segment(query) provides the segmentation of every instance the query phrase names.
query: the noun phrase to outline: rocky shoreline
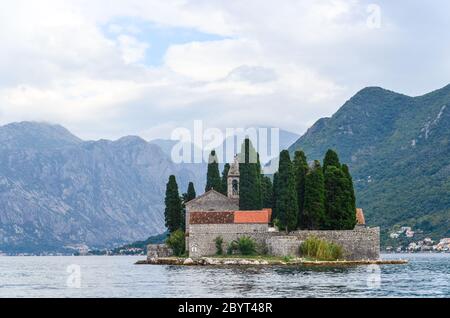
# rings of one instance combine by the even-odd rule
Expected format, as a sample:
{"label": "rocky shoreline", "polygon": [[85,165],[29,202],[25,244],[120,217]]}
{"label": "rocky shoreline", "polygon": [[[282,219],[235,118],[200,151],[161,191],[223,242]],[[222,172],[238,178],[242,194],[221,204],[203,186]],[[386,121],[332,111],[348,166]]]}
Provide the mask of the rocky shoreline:
{"label": "rocky shoreline", "polygon": [[296,258],[288,260],[264,259],[229,258],[219,258],[205,257],[193,259],[194,258],[186,258],[167,257],[163,258],[150,258],[146,260],[139,261],[134,264],[139,265],[165,265],[188,266],[347,266],[370,265],[396,265],[407,264],[408,260],[371,260],[349,261],[341,260],[343,261],[312,261],[299,258]]}

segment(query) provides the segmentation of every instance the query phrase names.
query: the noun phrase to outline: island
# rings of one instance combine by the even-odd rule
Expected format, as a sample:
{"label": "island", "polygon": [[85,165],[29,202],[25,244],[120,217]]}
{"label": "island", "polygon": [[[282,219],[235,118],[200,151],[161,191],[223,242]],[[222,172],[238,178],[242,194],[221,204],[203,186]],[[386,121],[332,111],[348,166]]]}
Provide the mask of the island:
{"label": "island", "polygon": [[[290,161],[290,154],[286,151],[281,152],[279,170],[275,175],[271,191],[263,188],[269,178],[261,174],[260,162],[248,163],[248,159],[253,148],[250,141],[246,139],[243,147],[245,155],[236,155],[233,163],[225,166],[221,179],[214,150],[209,159],[206,193],[197,197],[191,183],[187,194],[182,196],[184,200],[179,199],[178,189],[174,175],[170,177],[166,193],[166,224],[171,234],[165,244],[150,244],[147,248],[147,260],[140,261],[136,264],[167,265],[314,265],[334,266],[339,265],[405,264],[405,260],[396,260],[384,261],[380,259],[380,228],[366,226],[363,209],[356,207],[352,180],[347,167],[340,164],[337,154],[331,150],[326,153],[323,168],[317,160],[310,166],[302,152],[296,152],[294,162]],[[271,192],[270,200],[263,200],[264,193]],[[257,209],[249,209],[249,207],[261,207]],[[270,207],[263,207],[266,203]]]}

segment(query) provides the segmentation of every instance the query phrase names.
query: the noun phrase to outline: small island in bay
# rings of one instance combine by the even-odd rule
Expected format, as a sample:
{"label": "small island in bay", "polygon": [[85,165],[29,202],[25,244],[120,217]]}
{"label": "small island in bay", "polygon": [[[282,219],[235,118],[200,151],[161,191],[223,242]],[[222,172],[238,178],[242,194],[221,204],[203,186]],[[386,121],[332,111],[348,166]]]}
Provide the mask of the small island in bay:
{"label": "small island in bay", "polygon": [[147,246],[147,258],[135,264],[204,266],[213,265],[255,265],[272,266],[276,265],[319,266],[405,264],[406,260],[394,260],[384,261],[380,259],[380,227],[366,227],[363,209],[357,208],[352,178],[347,165],[340,163],[337,153],[332,150],[327,151],[322,165],[317,159],[310,164],[302,151],[294,152],[294,159],[286,149],[280,153],[278,171],[272,176],[263,175],[259,160],[259,156],[248,137],[243,143],[241,153],[236,155],[232,164],[226,164],[220,176],[218,159],[214,150],[210,153],[205,193],[197,197],[193,183],[189,183],[188,192],[180,196],[175,176],[170,176],[166,189],[165,208],[166,225],[170,233],[165,244],[151,244]]}

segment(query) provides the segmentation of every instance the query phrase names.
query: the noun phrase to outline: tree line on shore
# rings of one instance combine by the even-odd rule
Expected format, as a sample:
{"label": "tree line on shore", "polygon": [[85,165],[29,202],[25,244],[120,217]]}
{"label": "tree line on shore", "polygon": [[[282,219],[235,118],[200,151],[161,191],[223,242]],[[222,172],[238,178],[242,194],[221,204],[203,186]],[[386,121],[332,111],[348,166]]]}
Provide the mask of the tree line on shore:
{"label": "tree line on shore", "polygon": [[[239,167],[240,177],[239,194],[240,198],[239,205],[240,210],[259,210],[263,208],[272,208],[272,222],[281,230],[291,231],[299,229],[306,230],[352,230],[356,224],[356,210],[355,195],[352,178],[347,165],[341,164],[337,152],[328,149],[322,164],[316,159],[310,166],[303,151],[296,151],[293,160],[287,150],[281,151],[279,158],[279,168],[272,178],[263,174],[258,154],[249,139],[245,139],[239,155]],[[186,193],[180,196],[175,176],[171,175],[167,184],[165,200],[165,224],[170,233],[185,229],[185,203],[195,198],[196,194],[194,184],[190,182]],[[221,175],[219,171],[219,162],[214,149],[209,156],[205,192],[213,189],[227,196],[227,180],[230,164],[225,164]]]}

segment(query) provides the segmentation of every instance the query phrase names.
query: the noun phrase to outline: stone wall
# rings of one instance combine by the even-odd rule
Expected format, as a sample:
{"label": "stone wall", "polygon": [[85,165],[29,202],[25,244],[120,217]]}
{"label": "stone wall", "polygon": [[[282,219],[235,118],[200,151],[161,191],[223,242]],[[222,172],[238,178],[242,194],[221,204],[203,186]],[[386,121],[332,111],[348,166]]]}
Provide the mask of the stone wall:
{"label": "stone wall", "polygon": [[215,239],[219,236],[223,238],[223,249],[225,252],[229,243],[243,236],[248,236],[255,240],[260,250],[261,250],[265,247],[266,241],[270,234],[268,231],[268,224],[191,224],[189,234],[189,257],[214,256],[216,253]]}
{"label": "stone wall", "polygon": [[189,255],[193,257],[210,256],[215,255],[216,251],[215,240],[218,236],[222,237],[224,242],[223,249],[225,252],[229,243],[243,236],[248,236],[254,239],[261,250],[267,248],[268,255],[279,256],[299,256],[299,245],[309,237],[314,236],[340,245],[343,249],[344,259],[349,260],[378,260],[380,257],[380,228],[372,228],[358,227],[350,231],[299,231],[293,232],[287,235],[282,232],[268,232],[268,224],[191,224],[189,238],[187,241],[189,245]]}
{"label": "stone wall", "polygon": [[314,236],[338,244],[343,247],[344,257],[347,260],[378,260],[380,257],[380,232],[379,228],[370,228],[358,227],[351,231],[298,231],[291,233],[287,236],[282,236],[278,235],[268,238],[267,243],[268,251],[270,255],[279,256],[299,256],[299,245],[309,237]]}
{"label": "stone wall", "polygon": [[276,236],[274,235],[267,239],[266,243],[267,245],[267,250],[269,255],[281,257],[288,256],[299,256],[299,247],[302,242],[298,237],[294,236]]}
{"label": "stone wall", "polygon": [[170,257],[174,255],[172,249],[170,249],[167,245],[163,244],[151,244],[147,246],[147,257],[148,259],[164,257]]}

